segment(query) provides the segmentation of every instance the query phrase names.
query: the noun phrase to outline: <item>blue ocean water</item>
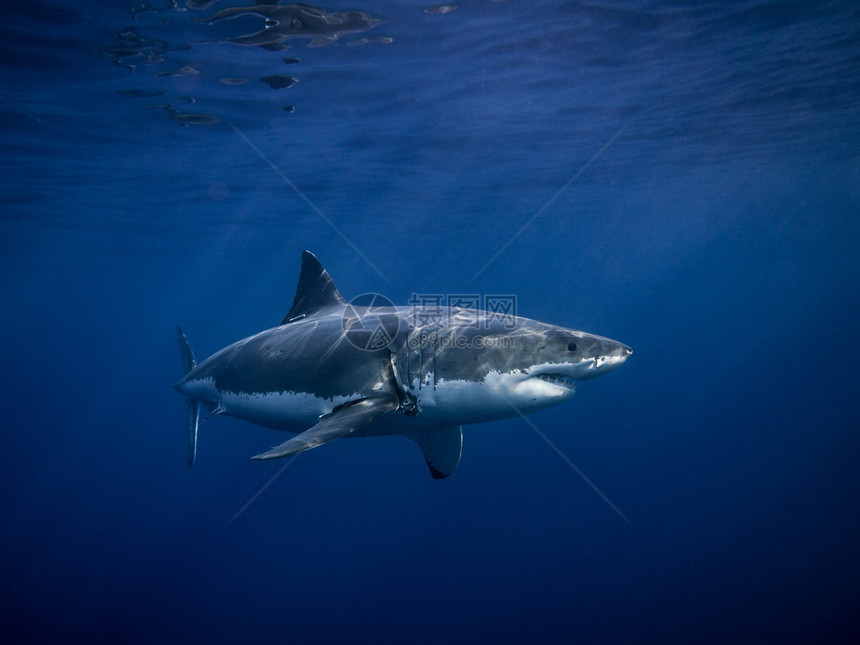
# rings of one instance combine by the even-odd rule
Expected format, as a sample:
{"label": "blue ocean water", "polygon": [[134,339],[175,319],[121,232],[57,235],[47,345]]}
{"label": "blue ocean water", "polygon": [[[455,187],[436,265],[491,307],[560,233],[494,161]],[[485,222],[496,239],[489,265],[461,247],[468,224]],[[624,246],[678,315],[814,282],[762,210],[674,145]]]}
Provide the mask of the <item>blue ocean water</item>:
{"label": "blue ocean water", "polygon": [[[0,30],[2,215],[0,219],[0,388],[3,404],[0,628],[5,642],[691,642],[857,642],[860,500],[856,338],[860,311],[860,10],[854,2],[471,1],[445,7],[409,0],[228,11],[235,2],[79,1],[9,4]],[[520,315],[616,338],[636,351],[619,371],[582,384],[572,401],[528,417],[627,519],[627,523],[521,418],[466,427],[463,459],[452,478],[433,481],[416,446],[395,437],[338,441],[301,456],[257,496],[283,464],[247,458],[285,439],[282,434],[223,417],[203,424],[197,465],[185,468],[184,403],[171,387],[181,374],[174,324],[181,322],[199,358],[280,321],[292,301],[303,248],[316,253],[346,297],[376,291],[403,305],[413,293],[515,294]]]}

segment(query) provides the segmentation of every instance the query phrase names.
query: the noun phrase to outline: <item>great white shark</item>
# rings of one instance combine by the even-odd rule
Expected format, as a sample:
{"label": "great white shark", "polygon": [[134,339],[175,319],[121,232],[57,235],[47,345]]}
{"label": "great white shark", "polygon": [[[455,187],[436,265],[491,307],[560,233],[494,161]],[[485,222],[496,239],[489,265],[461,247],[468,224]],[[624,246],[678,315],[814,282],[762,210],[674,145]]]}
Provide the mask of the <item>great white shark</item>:
{"label": "great white shark", "polygon": [[565,402],[574,395],[576,382],[615,370],[633,353],[629,347],[614,340],[505,313],[457,307],[393,306],[387,300],[348,304],[314,254],[304,250],[299,281],[292,306],[280,325],[231,344],[197,365],[184,332],[177,328],[185,375],[174,387],[187,398],[188,466],[195,461],[201,412],[223,414],[297,435],[252,458],[266,460],[294,455],[342,437],[402,435],[419,444],[434,479],[450,476],[461,460],[462,426],[526,414]]}

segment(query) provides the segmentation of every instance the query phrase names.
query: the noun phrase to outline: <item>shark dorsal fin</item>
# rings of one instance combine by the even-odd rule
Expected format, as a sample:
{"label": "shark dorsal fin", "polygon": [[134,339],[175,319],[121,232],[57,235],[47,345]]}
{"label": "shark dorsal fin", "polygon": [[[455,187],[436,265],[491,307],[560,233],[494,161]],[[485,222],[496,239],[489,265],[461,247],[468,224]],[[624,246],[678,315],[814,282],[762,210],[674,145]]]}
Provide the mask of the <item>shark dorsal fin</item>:
{"label": "shark dorsal fin", "polygon": [[300,275],[295,297],[291,308],[280,324],[286,324],[296,319],[310,315],[323,308],[333,305],[342,304],[346,302],[335,286],[328,273],[316,257],[309,251],[305,250],[302,254],[302,263]]}

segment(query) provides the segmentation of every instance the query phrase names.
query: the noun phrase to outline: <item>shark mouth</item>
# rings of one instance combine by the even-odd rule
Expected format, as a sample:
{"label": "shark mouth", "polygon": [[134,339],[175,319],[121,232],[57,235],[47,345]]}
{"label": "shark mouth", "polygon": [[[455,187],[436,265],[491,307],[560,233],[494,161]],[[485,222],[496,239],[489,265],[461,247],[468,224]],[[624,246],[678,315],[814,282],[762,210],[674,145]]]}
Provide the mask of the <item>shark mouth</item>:
{"label": "shark mouth", "polygon": [[552,384],[567,388],[571,390],[575,390],[576,382],[574,378],[570,376],[558,373],[542,373],[535,375],[535,377]]}

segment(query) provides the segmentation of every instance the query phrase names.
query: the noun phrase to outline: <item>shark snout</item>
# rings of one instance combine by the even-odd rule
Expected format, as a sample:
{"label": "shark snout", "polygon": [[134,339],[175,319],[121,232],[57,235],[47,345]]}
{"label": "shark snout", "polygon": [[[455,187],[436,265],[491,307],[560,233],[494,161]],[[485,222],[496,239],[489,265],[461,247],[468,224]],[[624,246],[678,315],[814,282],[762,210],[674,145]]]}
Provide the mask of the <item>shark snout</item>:
{"label": "shark snout", "polygon": [[192,400],[215,403],[220,401],[220,394],[215,386],[214,381],[210,378],[195,378],[194,373],[185,376],[173,386],[176,391]]}
{"label": "shark snout", "polygon": [[613,341],[607,339],[596,344],[592,351],[592,356],[582,362],[580,373],[576,378],[583,379],[589,379],[609,372],[621,366],[633,352],[632,348],[619,342]]}
{"label": "shark snout", "polygon": [[189,378],[187,373],[183,378],[176,382],[173,387],[174,387],[175,391],[181,394],[186,395],[188,394],[188,386]]}

